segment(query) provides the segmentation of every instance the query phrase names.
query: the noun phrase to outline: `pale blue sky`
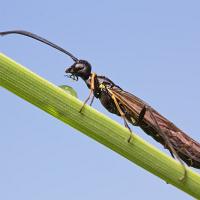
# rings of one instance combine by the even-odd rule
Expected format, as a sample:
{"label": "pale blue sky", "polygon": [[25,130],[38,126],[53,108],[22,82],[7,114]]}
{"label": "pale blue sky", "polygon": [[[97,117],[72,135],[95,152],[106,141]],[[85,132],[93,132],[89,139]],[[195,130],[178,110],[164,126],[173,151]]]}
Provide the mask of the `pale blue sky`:
{"label": "pale blue sky", "polygon": [[[90,61],[96,73],[106,75],[123,88],[142,98],[191,136],[200,141],[199,131],[200,93],[199,89],[200,81],[200,28],[199,24],[200,18],[200,1],[171,0],[165,1],[148,0],[134,1],[92,1],[87,0],[83,1],[27,1],[23,0],[15,1],[8,0],[1,2],[0,13],[0,31],[12,29],[24,29],[38,34],[64,47],[76,56]],[[128,199],[181,199],[188,200],[192,198],[135,165],[103,146],[47,114],[4,89],[0,87],[1,104],[0,127],[0,199],[7,200],[30,200],[57,199],[62,200],[69,199],[73,200]],[[73,63],[68,57],[36,41],[17,35],[0,38],[0,51],[26,66],[36,73],[58,85],[68,84],[77,90],[79,98],[83,100],[87,97],[89,91],[82,81],[74,82],[64,77],[64,69]],[[140,136],[167,153],[162,147],[137,128],[132,127]],[[98,101],[95,101],[95,108],[121,123],[121,119],[107,112]]]}

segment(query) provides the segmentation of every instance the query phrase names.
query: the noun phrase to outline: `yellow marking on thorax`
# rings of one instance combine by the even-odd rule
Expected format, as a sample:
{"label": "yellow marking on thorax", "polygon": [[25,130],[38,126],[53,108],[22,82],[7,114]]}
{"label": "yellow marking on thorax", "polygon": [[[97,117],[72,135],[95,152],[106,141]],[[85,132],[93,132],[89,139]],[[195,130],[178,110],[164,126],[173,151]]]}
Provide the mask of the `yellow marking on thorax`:
{"label": "yellow marking on thorax", "polygon": [[131,121],[134,123],[137,121],[132,117],[131,116]]}
{"label": "yellow marking on thorax", "polygon": [[101,83],[99,86],[100,89],[105,89],[107,87],[105,85]]}

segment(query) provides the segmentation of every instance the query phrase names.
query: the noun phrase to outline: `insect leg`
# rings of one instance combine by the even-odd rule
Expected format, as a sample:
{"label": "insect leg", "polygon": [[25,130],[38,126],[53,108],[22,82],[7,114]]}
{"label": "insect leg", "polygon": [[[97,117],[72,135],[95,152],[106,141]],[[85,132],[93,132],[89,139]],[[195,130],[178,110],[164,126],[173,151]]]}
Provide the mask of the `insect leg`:
{"label": "insect leg", "polygon": [[170,149],[169,151],[170,153],[173,158],[175,158],[173,153]]}
{"label": "insect leg", "polygon": [[113,96],[111,96],[115,104],[117,109],[120,114],[121,117],[123,118],[125,127],[128,128],[129,132],[130,130],[130,135],[128,139],[128,144],[131,140],[132,136],[132,132],[128,124],[124,113],[120,107],[119,103],[118,103],[116,98],[114,94],[109,90],[108,90],[111,94]]}
{"label": "insect leg", "polygon": [[151,108],[148,106],[146,106],[146,108],[149,112],[151,117],[155,123],[157,127],[157,129],[162,138],[165,140],[166,144],[169,148],[170,149],[170,153],[175,156],[182,166],[183,166],[184,172],[183,176],[178,180],[183,181],[184,181],[187,175],[187,172],[185,164],[183,162],[179,156],[177,152],[174,148],[166,135],[167,134],[164,134],[157,121],[156,118],[153,113]]}
{"label": "insect leg", "polygon": [[[90,92],[88,97],[87,98],[84,102],[80,110],[78,111],[81,113],[85,105],[89,100],[90,98],[93,94],[94,88],[95,87],[94,84],[95,80],[94,82],[96,75],[95,73],[92,73],[91,80]],[[91,104],[92,104],[94,97],[93,95],[92,99]]]}
{"label": "insect leg", "polygon": [[93,94],[91,101],[89,105],[92,106],[95,96]]}
{"label": "insect leg", "polygon": [[139,126],[142,121],[144,118],[144,116],[146,112],[146,106],[144,106],[140,112],[138,118],[133,124],[135,126]]}

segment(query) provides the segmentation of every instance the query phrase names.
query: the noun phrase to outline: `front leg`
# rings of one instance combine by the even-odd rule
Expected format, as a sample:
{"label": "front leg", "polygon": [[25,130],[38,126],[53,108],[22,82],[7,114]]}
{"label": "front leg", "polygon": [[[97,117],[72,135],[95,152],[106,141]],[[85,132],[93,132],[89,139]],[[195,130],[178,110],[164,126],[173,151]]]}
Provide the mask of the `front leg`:
{"label": "front leg", "polygon": [[[94,73],[92,73],[90,85],[90,93],[86,100],[84,102],[80,110],[78,111],[81,113],[85,105],[89,100],[93,94],[94,92],[95,86],[95,82],[96,74]],[[93,103],[94,97],[93,95],[92,100],[90,104],[91,105]]]}

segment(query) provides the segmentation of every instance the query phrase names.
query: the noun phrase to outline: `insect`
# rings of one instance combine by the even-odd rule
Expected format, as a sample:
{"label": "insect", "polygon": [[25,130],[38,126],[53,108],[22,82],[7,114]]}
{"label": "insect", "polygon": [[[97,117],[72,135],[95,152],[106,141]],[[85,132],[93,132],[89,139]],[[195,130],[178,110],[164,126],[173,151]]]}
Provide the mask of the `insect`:
{"label": "insect", "polygon": [[30,37],[46,44],[68,55],[75,63],[69,67],[65,70],[66,76],[73,79],[77,81],[80,77],[85,83],[90,90],[90,93],[88,97],[85,101],[80,111],[81,112],[87,102],[91,99],[91,105],[95,97],[96,98],[99,99],[102,105],[110,112],[117,115],[122,117],[124,121],[125,126],[130,130],[130,136],[127,141],[130,142],[132,137],[131,130],[128,124],[129,123],[135,126],[139,126],[142,130],[170,151],[171,155],[175,158],[176,157],[182,165],[184,169],[184,174],[181,180],[183,180],[186,176],[187,171],[184,162],[189,166],[200,169],[200,144],[194,140],[177,127],[171,122],[160,114],[154,109],[142,100],[129,92],[125,91],[105,76],[101,76],[97,75],[91,71],[92,69],[91,65],[88,61],[79,59],[77,58],[69,52],[55,44],[39,36],[29,32],[25,31],[17,30],[12,31],[0,32],[1,37],[2,36],[10,34],[19,34]]}

